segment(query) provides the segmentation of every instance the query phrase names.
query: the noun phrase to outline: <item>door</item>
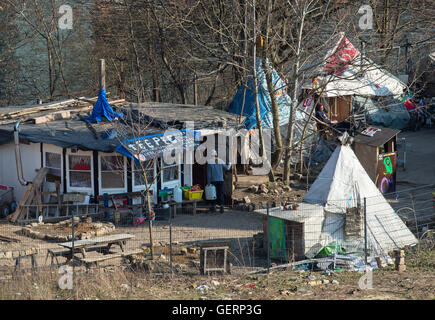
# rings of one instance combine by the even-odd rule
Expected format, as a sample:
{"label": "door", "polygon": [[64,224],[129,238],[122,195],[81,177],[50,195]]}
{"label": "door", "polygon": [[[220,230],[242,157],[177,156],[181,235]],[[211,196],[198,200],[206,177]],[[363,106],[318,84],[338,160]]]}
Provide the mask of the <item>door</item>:
{"label": "door", "polygon": [[378,157],[378,174],[377,185],[382,194],[390,193],[396,191],[396,166],[397,152],[381,154]]}
{"label": "door", "polygon": [[332,120],[342,121],[347,120],[351,114],[351,107],[352,97],[350,96],[346,96],[344,97],[339,97],[337,100],[337,118]]}

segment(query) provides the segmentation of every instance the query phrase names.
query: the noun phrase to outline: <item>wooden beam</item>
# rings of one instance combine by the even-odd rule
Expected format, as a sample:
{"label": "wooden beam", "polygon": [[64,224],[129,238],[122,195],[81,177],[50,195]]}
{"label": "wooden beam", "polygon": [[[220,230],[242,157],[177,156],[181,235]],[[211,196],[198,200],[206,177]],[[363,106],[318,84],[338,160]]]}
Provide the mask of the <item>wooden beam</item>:
{"label": "wooden beam", "polygon": [[99,89],[101,90],[105,90],[106,86],[105,78],[106,74],[105,69],[105,61],[104,59],[100,59],[99,62]]}
{"label": "wooden beam", "polygon": [[69,119],[71,116],[70,111],[59,111],[61,112],[57,112],[51,113],[47,115],[34,118],[33,119],[35,124],[41,124],[57,120],[65,119]]}
{"label": "wooden beam", "polygon": [[75,99],[71,99],[73,100],[68,100],[66,101],[48,105],[39,107],[27,108],[26,108],[22,110],[0,115],[0,120],[4,120],[17,118],[26,115],[39,112],[53,110],[63,108],[71,104],[72,103],[78,101]]}

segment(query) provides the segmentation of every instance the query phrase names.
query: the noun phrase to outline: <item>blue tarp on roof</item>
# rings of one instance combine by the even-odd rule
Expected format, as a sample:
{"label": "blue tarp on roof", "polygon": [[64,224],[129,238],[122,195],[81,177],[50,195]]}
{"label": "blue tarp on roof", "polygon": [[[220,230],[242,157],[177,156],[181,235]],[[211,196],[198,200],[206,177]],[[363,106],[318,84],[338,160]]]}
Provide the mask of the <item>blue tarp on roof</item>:
{"label": "blue tarp on roof", "polygon": [[367,114],[369,122],[374,125],[379,125],[390,128],[401,130],[406,128],[409,126],[410,116],[403,103],[399,98],[389,97],[381,98],[383,97],[368,97],[354,96],[353,100],[353,108],[357,111],[365,111]]}
{"label": "blue tarp on roof", "polygon": [[93,123],[100,122],[103,116],[109,121],[113,121],[116,117],[122,117],[124,113],[118,113],[114,112],[112,108],[108,102],[106,98],[106,91],[104,90],[100,90],[98,95],[98,99],[92,111],[91,116],[87,118],[87,120]]}
{"label": "blue tarp on roof", "polygon": [[[227,107],[226,111],[240,115],[243,108],[242,116],[246,117],[244,124],[247,129],[250,129],[256,126],[256,112],[254,96],[253,78],[252,77],[247,80],[246,85],[242,85],[239,89],[230,105]],[[265,74],[262,67],[262,59],[257,59],[256,67],[258,91],[258,99],[260,110],[260,116],[263,129],[264,128],[273,128],[273,122],[271,100],[267,86]],[[291,100],[286,91],[286,83],[281,79],[273,68],[269,66],[272,73],[272,79],[279,110],[279,125],[281,126],[288,123],[290,112]]]}

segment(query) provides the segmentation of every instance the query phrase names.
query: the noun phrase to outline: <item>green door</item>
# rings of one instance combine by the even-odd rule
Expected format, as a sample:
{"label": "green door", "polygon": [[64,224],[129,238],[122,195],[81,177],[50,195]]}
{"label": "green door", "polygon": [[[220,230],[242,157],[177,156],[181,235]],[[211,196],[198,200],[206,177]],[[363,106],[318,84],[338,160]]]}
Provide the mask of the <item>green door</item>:
{"label": "green door", "polygon": [[269,235],[270,257],[272,259],[278,259],[285,260],[286,258],[285,232],[285,227],[284,220],[277,218],[273,217],[269,217]]}

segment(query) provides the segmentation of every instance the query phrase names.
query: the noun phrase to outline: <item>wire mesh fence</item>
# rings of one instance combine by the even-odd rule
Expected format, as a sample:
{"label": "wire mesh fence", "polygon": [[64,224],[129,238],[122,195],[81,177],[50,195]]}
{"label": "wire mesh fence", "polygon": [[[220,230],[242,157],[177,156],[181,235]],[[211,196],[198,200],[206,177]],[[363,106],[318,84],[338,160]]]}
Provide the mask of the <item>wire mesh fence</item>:
{"label": "wire mesh fence", "polygon": [[0,278],[3,284],[12,284],[22,277],[38,277],[46,270],[57,281],[69,272],[84,277],[89,273],[118,268],[134,274],[143,274],[155,277],[177,277],[213,274],[225,274],[242,275],[255,272],[267,272],[272,268],[283,266],[307,270],[355,270],[394,260],[393,251],[408,246],[418,246],[433,233],[434,209],[433,188],[414,189],[378,197],[329,201],[325,203],[267,203],[267,208],[250,211],[237,211],[227,207],[224,212],[209,212],[210,206],[199,206],[194,214],[190,208],[172,208],[167,215],[159,215],[152,221],[122,214],[117,220],[114,215],[92,214],[71,210],[71,216],[22,224],[13,224],[3,221],[0,225]]}

